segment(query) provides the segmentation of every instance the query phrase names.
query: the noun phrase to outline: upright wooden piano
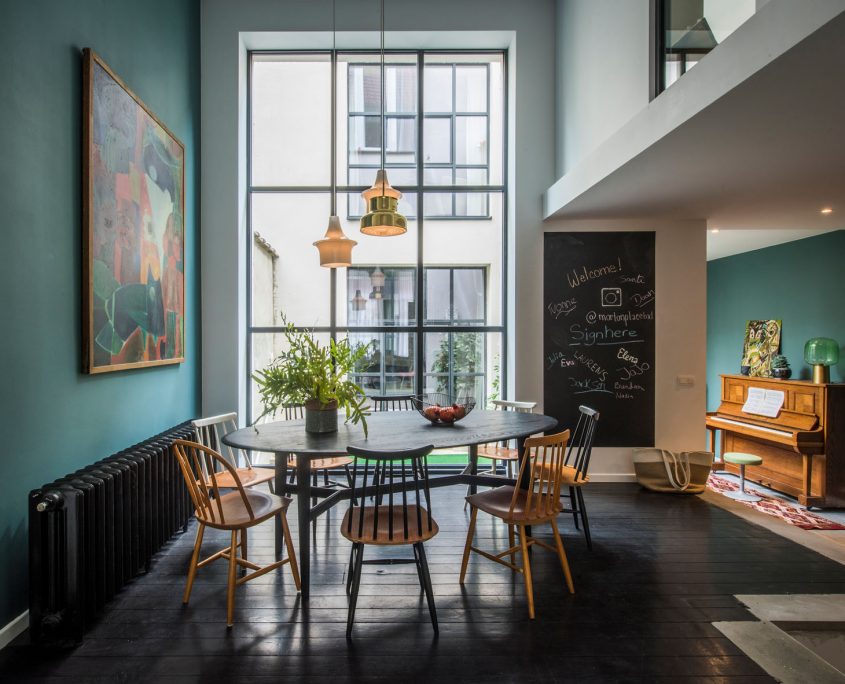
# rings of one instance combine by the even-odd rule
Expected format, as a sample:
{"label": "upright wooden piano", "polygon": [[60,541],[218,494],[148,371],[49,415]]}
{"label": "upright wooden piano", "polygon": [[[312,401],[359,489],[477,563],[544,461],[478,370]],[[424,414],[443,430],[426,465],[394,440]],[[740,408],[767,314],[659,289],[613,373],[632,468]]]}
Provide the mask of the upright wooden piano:
{"label": "upright wooden piano", "polygon": [[[721,454],[733,451],[755,454],[763,458],[762,466],[747,466],[746,478],[795,497],[806,507],[845,507],[845,384],[820,384],[799,380],[786,380],[738,375],[722,375],[721,380],[721,404],[716,412],[708,412],[705,422],[710,436],[710,450],[714,450],[715,433],[721,430],[722,436],[718,462],[714,467],[738,473],[738,466],[721,462]],[[775,418],[742,412],[750,387],[783,391],[785,395],[783,405]]]}

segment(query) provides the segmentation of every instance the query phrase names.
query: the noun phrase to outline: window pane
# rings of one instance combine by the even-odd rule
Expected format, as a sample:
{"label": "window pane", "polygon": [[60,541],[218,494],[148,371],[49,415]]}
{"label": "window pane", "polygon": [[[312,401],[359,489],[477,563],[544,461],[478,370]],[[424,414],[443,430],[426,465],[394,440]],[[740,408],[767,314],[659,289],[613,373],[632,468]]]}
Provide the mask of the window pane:
{"label": "window pane", "polygon": [[478,217],[484,217],[488,216],[488,195],[485,193],[462,193],[455,196],[456,204],[455,213],[457,216]]}
{"label": "window pane", "polygon": [[[272,55],[253,58],[251,81],[251,163],[252,183],[259,186],[308,185],[327,186],[330,181],[330,170],[326,161],[330,153],[331,115],[331,66],[328,55]],[[307,99],[298,95],[307,90]]]}
{"label": "window pane", "polygon": [[450,269],[440,268],[426,268],[424,272],[425,291],[426,295],[424,306],[426,323],[436,322],[441,323],[448,323],[451,319],[451,294]]}
{"label": "window pane", "polygon": [[348,152],[350,164],[371,164],[380,165],[381,133],[381,119],[377,116],[351,116],[349,120],[349,128],[348,132],[349,148]]}
{"label": "window pane", "polygon": [[453,195],[446,193],[431,193],[426,195],[426,212],[425,216],[428,218],[449,217],[454,216],[453,201]]}
{"label": "window pane", "polygon": [[415,362],[415,342],[416,336],[412,333],[350,333],[350,340],[355,344],[369,344],[368,352],[352,377],[368,395],[389,394],[407,394],[414,393]]}
{"label": "window pane", "polygon": [[425,392],[444,392],[454,400],[469,396],[474,397],[482,406],[485,401],[486,349],[484,333],[426,333],[425,338]]}
{"label": "window pane", "polygon": [[416,113],[417,105],[417,73],[415,65],[386,65],[385,69],[386,77],[386,113]]}
{"label": "window pane", "polygon": [[[390,162],[415,163],[416,137],[416,120],[412,118],[400,118],[388,117],[386,121],[387,131],[387,152],[390,156]],[[404,156],[397,157],[393,153]]]}
{"label": "window pane", "polygon": [[487,112],[487,66],[481,65],[477,66],[456,66],[456,112]]}
{"label": "window pane", "polygon": [[[485,312],[483,317],[485,325],[501,325],[503,274],[502,268],[503,240],[503,194],[490,192],[489,197],[489,219],[477,220],[456,218],[448,221],[434,220],[426,223],[423,262],[426,269],[436,267],[456,269],[460,266],[480,269],[485,273],[484,292]],[[430,215],[431,207],[441,201],[437,195],[426,193],[424,197],[426,215]],[[462,200],[462,193],[455,192],[456,201],[471,201],[475,194]],[[468,291],[476,292],[477,280]],[[472,312],[473,306],[462,310]]]}
{"label": "window pane", "polygon": [[462,268],[453,270],[453,304],[452,309],[454,322],[461,324],[483,324],[485,319],[485,297],[484,270],[480,268]]}
{"label": "window pane", "polygon": [[424,75],[424,112],[452,112],[452,65],[426,65]]}
{"label": "window pane", "polygon": [[330,201],[328,193],[255,193],[251,199],[252,210],[251,223],[254,235],[252,251],[252,320],[254,326],[282,325],[282,313],[297,326],[326,326],[330,324],[330,270],[319,266],[319,254],[312,243],[324,236],[328,223]]}
{"label": "window pane", "polygon": [[359,112],[380,114],[380,99],[381,95],[380,76],[380,64],[353,64],[348,67],[348,107],[350,112]]}
{"label": "window pane", "polygon": [[461,164],[487,164],[487,117],[459,116],[456,120],[456,163]]}
{"label": "window pane", "polygon": [[452,163],[451,118],[439,117],[426,117],[424,121],[424,163]]}
{"label": "window pane", "polygon": [[453,171],[451,167],[444,168],[432,167],[424,168],[424,183],[427,185],[434,185],[447,186],[452,185],[452,179]]}
{"label": "window pane", "polygon": [[352,293],[347,299],[347,326],[352,326],[413,325],[416,321],[416,268],[411,266],[398,268],[365,267],[357,266],[347,269],[347,292]]}

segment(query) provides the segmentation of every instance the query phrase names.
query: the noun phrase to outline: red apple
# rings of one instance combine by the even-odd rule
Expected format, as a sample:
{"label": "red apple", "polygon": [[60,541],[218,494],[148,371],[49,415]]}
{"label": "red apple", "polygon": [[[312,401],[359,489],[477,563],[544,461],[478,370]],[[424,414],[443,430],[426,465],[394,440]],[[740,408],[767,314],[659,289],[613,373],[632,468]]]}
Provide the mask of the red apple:
{"label": "red apple", "polygon": [[446,423],[450,423],[454,422],[456,417],[454,409],[451,407],[447,407],[440,410],[439,417],[442,422]]}

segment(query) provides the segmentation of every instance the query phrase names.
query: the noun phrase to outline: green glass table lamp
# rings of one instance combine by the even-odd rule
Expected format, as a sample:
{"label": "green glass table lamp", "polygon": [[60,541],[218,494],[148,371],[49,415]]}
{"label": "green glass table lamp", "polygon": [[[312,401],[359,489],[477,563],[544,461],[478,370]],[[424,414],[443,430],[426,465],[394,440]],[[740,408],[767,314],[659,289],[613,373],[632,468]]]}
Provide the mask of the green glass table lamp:
{"label": "green glass table lamp", "polygon": [[813,366],[813,382],[819,384],[830,382],[829,367],[838,363],[839,359],[839,345],[835,340],[828,338],[819,337],[810,339],[805,343],[804,352],[805,362]]}

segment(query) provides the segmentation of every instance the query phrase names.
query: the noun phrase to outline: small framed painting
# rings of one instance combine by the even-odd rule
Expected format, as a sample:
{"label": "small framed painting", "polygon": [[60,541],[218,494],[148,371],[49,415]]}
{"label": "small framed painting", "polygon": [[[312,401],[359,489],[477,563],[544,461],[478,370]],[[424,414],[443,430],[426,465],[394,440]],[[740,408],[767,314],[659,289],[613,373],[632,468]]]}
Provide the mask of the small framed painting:
{"label": "small framed painting", "polygon": [[747,366],[749,376],[756,377],[769,377],[771,373],[771,358],[779,352],[781,339],[781,320],[747,320],[743,349],[742,366],[744,370]]}
{"label": "small framed painting", "polygon": [[185,270],[184,211],[185,152],[182,144],[90,48],[83,50],[83,368],[89,374],[184,362],[184,274]]}

